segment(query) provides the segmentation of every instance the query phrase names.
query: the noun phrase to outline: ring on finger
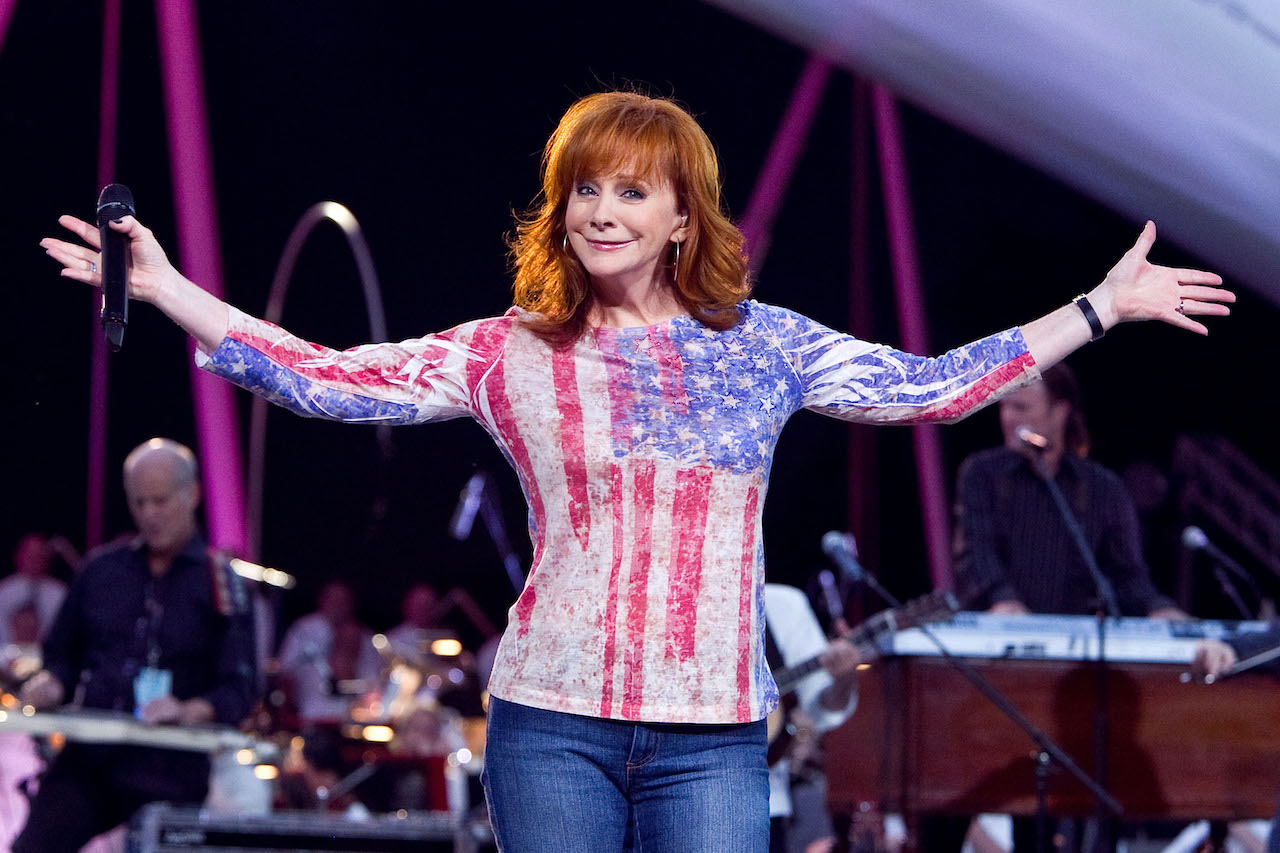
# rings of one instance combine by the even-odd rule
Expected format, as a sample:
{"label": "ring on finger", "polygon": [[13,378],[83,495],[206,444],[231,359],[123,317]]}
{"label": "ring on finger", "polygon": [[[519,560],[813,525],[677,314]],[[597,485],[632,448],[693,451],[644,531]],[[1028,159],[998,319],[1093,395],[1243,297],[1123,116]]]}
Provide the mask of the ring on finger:
{"label": "ring on finger", "polygon": [[1175,310],[1180,314],[1185,314],[1185,299],[1180,298],[1178,306]]}
{"label": "ring on finger", "polygon": [[89,270],[91,274],[96,273],[97,269],[96,263],[89,261]]}

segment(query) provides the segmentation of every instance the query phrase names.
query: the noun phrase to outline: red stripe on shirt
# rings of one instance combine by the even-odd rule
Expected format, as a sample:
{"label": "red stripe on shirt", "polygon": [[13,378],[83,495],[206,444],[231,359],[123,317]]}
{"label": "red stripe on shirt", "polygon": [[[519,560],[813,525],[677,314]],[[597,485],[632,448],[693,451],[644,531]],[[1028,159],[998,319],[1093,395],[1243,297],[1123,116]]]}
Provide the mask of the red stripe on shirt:
{"label": "red stripe on shirt", "polygon": [[666,657],[686,661],[693,655],[697,620],[697,607],[702,575],[702,560],[707,524],[709,497],[713,475],[712,468],[681,469],[677,472],[672,517],[673,538],[667,599],[667,641],[665,651]]}
{"label": "red stripe on shirt", "polygon": [[546,515],[542,497],[536,483],[525,479],[524,472],[532,472],[531,460],[506,390],[505,375],[505,358],[489,355],[493,353],[501,353],[512,325],[509,321],[499,320],[478,324],[472,337],[471,348],[486,355],[481,359],[469,360],[467,364],[467,386],[473,398],[472,411],[483,411],[473,400],[482,391],[479,387],[482,377],[497,439],[510,456],[528,499],[533,521],[535,538],[531,569],[525,586],[531,585],[545,547]]}
{"label": "red stripe on shirt", "polygon": [[603,668],[603,678],[600,715],[605,718],[611,716],[613,703],[613,671],[616,658],[617,626],[617,616],[624,536],[623,517],[623,474],[621,465],[615,464],[611,466],[611,486],[610,501],[612,512],[612,560],[605,609]]}
{"label": "red stripe on shirt", "polygon": [[574,349],[567,347],[559,347],[552,350],[552,374],[559,420],[560,445],[568,494],[568,514],[573,531],[584,552],[588,549],[590,533],[590,511],[588,492],[583,414],[576,374]]}
{"label": "red stripe on shirt", "polygon": [[[417,357],[429,365],[445,358],[448,351],[442,347],[428,346],[418,353],[399,350],[404,355],[399,361],[387,362],[375,367],[365,367],[354,371],[343,365],[343,352],[311,344],[306,348],[295,349],[280,346],[273,340],[234,329],[228,336],[257,350],[292,372],[309,380],[334,384],[359,386],[363,389],[390,387],[403,388],[403,382],[394,382],[388,379],[401,373],[407,363]],[[305,362],[317,359],[334,359],[324,366],[306,366]],[[279,328],[268,323],[273,328]]]}
{"label": "red stripe on shirt", "polygon": [[754,596],[755,542],[756,513],[759,497],[758,487],[752,486],[748,491],[744,517],[743,544],[741,563],[737,644],[737,717],[739,722],[751,722],[750,688],[751,672],[754,661],[752,654],[752,645],[754,630],[752,615]]}
{"label": "red stripe on shirt", "polygon": [[638,720],[643,700],[643,680],[644,642],[646,631],[648,584],[652,553],[651,532],[654,501],[655,467],[653,461],[639,461],[634,464],[633,472],[634,482],[633,494],[634,516],[632,524],[634,540],[628,583],[627,644],[624,656],[624,677],[621,715],[625,719]]}
{"label": "red stripe on shirt", "polygon": [[1030,353],[1024,353],[1012,361],[1002,365],[978,381],[944,408],[928,414],[927,419],[944,421],[959,418],[980,406],[994,393],[1023,374],[1036,363]]}

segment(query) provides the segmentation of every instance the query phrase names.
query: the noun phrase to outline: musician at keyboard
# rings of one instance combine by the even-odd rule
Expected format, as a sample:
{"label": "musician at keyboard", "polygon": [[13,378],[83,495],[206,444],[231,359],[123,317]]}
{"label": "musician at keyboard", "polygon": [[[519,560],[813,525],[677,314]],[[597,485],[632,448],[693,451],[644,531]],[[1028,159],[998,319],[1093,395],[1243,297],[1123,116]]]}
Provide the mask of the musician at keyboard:
{"label": "musician at keyboard", "polygon": [[[1103,608],[1098,589],[1041,471],[1054,479],[1079,525],[1100,571],[1109,579],[1122,614],[1184,621],[1190,617],[1154,588],[1143,553],[1136,511],[1118,476],[1087,457],[1090,444],[1075,374],[1062,362],[1044,371],[1041,381],[1017,390],[998,403],[1003,446],[975,453],[962,463],[957,479],[955,539],[955,586],[961,598],[998,614],[1092,614]],[[966,821],[934,819],[926,825],[931,850],[958,850]],[[1020,818],[1014,822],[1014,851],[1035,850],[1035,821]]]}
{"label": "musician at keyboard", "polygon": [[[1100,570],[1110,579],[1123,614],[1176,619],[1190,618],[1154,587],[1143,554],[1136,512],[1118,476],[1087,457],[1089,439],[1079,401],[1080,391],[1074,375],[1064,363],[1045,371],[1042,380],[1010,394],[998,404],[1004,446],[973,454],[961,466],[957,481],[955,580],[964,600],[974,600],[1000,614],[1057,613],[1092,614],[1098,609],[1097,589],[1050,492],[1034,465],[1035,454],[1057,483],[1077,519]],[[1047,446],[1038,450],[1032,441],[1044,439]]]}
{"label": "musician at keyboard", "polygon": [[[200,493],[195,458],[189,449],[168,439],[152,439],[131,452],[124,464],[124,488],[139,535],[132,541],[109,545],[89,555],[74,581],[44,646],[44,669],[23,685],[19,699],[44,710],[67,702],[81,707],[131,712],[145,723],[238,723],[251,708],[255,682],[254,636],[247,595],[228,566],[209,551],[195,525]],[[125,821],[145,803],[158,800],[199,804],[207,794],[210,762],[203,754],[135,746],[70,743],[59,753],[43,777],[24,830],[12,846],[15,853],[76,850],[95,835]]]}

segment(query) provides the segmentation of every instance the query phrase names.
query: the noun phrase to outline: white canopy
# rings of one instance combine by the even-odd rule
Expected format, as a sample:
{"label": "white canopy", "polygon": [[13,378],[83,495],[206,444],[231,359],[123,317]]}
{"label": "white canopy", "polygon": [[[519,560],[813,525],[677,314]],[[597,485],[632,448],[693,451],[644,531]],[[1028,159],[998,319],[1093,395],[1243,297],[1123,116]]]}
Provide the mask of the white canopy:
{"label": "white canopy", "polygon": [[1275,0],[966,0],[956,3],[933,0],[711,0],[718,5],[885,85],[906,99],[1029,162],[1137,220],[1156,219],[1163,238],[1178,242],[1220,271],[1280,304],[1280,3]]}

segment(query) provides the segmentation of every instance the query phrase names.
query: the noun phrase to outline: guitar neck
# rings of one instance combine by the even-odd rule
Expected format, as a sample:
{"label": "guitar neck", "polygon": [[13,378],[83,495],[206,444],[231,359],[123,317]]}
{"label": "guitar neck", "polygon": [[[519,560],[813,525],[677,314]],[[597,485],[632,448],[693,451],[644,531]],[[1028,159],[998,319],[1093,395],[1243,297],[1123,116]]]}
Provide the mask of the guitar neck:
{"label": "guitar neck", "polygon": [[[875,645],[882,636],[905,628],[927,623],[948,616],[959,608],[953,596],[949,591],[943,590],[922,597],[899,608],[882,611],[834,642],[847,642],[854,646],[865,661],[879,653]],[[773,671],[774,679],[781,696],[791,692],[802,679],[822,669],[821,653],[806,660]]]}
{"label": "guitar neck", "polygon": [[[794,690],[803,679],[823,669],[821,654],[789,666],[782,667],[773,671],[773,676],[780,695],[784,695]],[[855,631],[846,637],[840,638],[836,642],[849,642],[865,657],[874,647],[874,638],[877,632],[868,625]]]}

